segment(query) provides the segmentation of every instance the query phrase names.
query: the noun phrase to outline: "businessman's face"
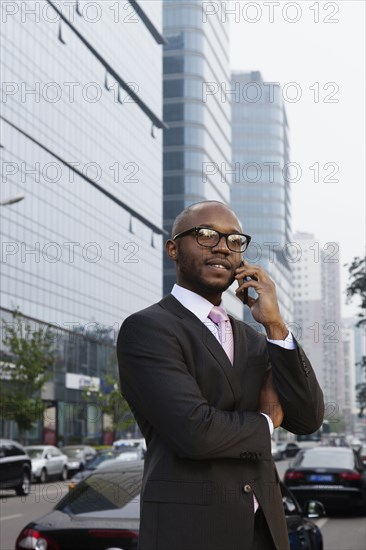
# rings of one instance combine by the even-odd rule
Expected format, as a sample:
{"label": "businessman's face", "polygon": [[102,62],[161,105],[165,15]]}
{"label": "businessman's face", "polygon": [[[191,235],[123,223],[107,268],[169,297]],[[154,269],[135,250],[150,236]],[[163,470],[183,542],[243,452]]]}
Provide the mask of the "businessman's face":
{"label": "businessman's face", "polygon": [[[178,238],[174,241],[170,241],[170,250],[167,244],[168,255],[176,261],[177,277],[177,283],[182,286],[199,294],[215,304],[220,303],[222,293],[233,283],[235,270],[240,264],[242,256],[241,252],[231,251],[227,246],[225,237],[221,238],[217,245],[208,247],[201,246],[197,241],[195,232],[193,231],[187,235]],[[186,216],[177,229],[177,234],[196,226],[212,228],[224,234],[242,233],[241,225],[235,214],[223,204],[217,203],[204,203],[198,205]]]}

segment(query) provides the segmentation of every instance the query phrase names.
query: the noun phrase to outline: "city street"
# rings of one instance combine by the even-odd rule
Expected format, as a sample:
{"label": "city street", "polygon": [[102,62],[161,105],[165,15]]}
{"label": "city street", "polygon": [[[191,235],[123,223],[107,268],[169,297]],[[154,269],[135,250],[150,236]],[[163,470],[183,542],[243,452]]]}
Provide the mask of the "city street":
{"label": "city street", "polygon": [[42,484],[32,484],[30,494],[26,497],[16,496],[15,491],[8,490],[1,491],[0,504],[0,550],[14,550],[16,539],[21,529],[29,522],[50,511],[68,490],[68,482],[54,481],[54,482]]}
{"label": "city street", "polygon": [[[15,540],[20,531],[27,523],[51,510],[54,506],[68,490],[68,482],[56,481],[52,483],[40,484],[31,484],[31,494],[27,497],[17,497],[13,491],[2,491],[0,501],[0,550],[14,550]],[[364,550],[366,537],[366,517],[349,515],[348,517],[340,515],[332,518],[326,517],[315,521],[323,532],[324,544],[324,550]],[[281,478],[288,465],[288,460],[275,462]]]}

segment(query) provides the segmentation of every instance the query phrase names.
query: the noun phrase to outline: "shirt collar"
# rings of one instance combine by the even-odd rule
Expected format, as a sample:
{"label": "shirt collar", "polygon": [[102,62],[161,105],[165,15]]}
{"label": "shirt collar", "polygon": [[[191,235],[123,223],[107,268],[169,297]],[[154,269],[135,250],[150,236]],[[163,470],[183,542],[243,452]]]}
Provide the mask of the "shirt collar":
{"label": "shirt collar", "polygon": [[[212,303],[196,293],[192,291],[182,287],[177,284],[174,284],[171,294],[187,309],[192,312],[195,316],[199,318],[202,322],[206,320],[210,312],[213,307]],[[223,306],[222,300],[219,305]]]}

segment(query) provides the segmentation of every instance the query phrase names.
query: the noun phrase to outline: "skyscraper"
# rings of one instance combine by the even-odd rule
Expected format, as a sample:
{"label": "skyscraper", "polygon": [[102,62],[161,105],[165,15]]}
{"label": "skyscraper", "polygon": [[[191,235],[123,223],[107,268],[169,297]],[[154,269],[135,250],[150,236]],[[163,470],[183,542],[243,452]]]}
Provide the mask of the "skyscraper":
{"label": "skyscraper", "polygon": [[323,367],[324,345],[324,340],[322,336],[323,309],[322,306],[322,275],[321,264],[319,255],[316,255],[315,238],[313,234],[302,232],[296,232],[293,237],[294,242],[298,245],[299,257],[297,262],[293,266],[293,290],[294,316],[296,323],[293,327],[293,331],[295,335],[300,341],[311,361],[317,375],[320,385],[324,389],[326,374]]}
{"label": "skyscraper", "polygon": [[[114,357],[113,341],[122,320],[131,313],[161,298],[162,226],[162,54],[162,1],[146,2],[49,2],[29,1],[11,3],[2,13],[2,72],[3,86],[2,187],[3,199],[19,194],[25,197],[21,203],[1,207],[2,259],[1,288],[2,316],[9,320],[10,311],[18,307],[25,318],[36,324],[49,323],[57,325],[64,341],[55,382],[48,392],[49,399],[60,404],[80,401],[82,387],[92,379],[101,383],[108,369],[108,358]],[[107,351],[103,343],[94,341],[99,329],[111,333]]]}
{"label": "skyscraper", "polygon": [[327,405],[326,414],[330,424],[342,419],[349,426],[351,412],[354,405],[354,392],[351,386],[354,380],[354,371],[351,366],[353,351],[352,337],[346,330],[342,331],[341,307],[340,270],[339,245],[331,242],[321,246],[313,234],[296,232],[294,236],[294,242],[298,245],[299,253],[298,261],[293,265],[293,271],[295,318],[298,324],[297,329],[297,336],[310,358],[325,396],[325,401]]}
{"label": "skyscraper", "polygon": [[[231,80],[232,129],[232,160],[233,182],[231,192],[231,203],[235,208],[242,222],[244,232],[252,235],[252,242],[247,253],[248,260],[253,263],[257,263],[263,266],[276,282],[279,301],[282,313],[287,322],[293,321],[293,309],[291,296],[292,278],[291,272],[292,258],[296,251],[291,244],[291,211],[288,124],[280,86],[276,84],[264,82],[260,72],[233,72]],[[250,320],[250,315],[246,307],[246,319]]]}
{"label": "skyscraper", "polygon": [[346,406],[345,397],[345,381],[343,351],[342,334],[341,303],[340,270],[339,261],[340,263],[339,248],[338,243],[327,243],[320,252],[320,257],[322,277],[322,315],[321,336],[323,340],[323,373],[324,371],[323,390],[329,403],[342,415]]}
{"label": "skyscraper", "polygon": [[356,367],[354,330],[351,328],[346,328],[343,326],[341,331],[343,348],[342,348],[344,380],[344,404],[343,415],[346,426],[346,430],[349,433],[354,433],[355,424],[354,420],[357,413],[356,408],[356,398],[355,383]]}
{"label": "skyscraper", "polygon": [[[164,47],[164,120],[170,127],[164,131],[164,228],[169,232],[174,219],[179,212],[191,204],[205,199],[216,200],[229,204],[231,179],[230,171],[231,161],[231,119],[230,102],[225,93],[230,87],[229,56],[229,28],[220,19],[219,13],[205,15],[201,1],[183,2],[164,0],[163,24],[164,37],[167,43]],[[170,292],[175,280],[175,267],[169,259],[164,258],[164,293]],[[230,290],[225,299],[227,307],[231,312],[240,315],[242,306]]]}

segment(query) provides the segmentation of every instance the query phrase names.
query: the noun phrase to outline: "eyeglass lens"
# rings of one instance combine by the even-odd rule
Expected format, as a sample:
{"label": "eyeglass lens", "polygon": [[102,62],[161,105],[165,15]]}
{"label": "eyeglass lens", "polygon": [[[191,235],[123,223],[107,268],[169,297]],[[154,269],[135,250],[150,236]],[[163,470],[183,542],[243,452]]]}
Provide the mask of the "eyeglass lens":
{"label": "eyeglass lens", "polygon": [[[217,245],[220,239],[219,233],[215,230],[207,228],[200,228],[197,232],[197,241],[200,245],[205,246],[213,246]],[[233,251],[243,251],[246,246],[247,240],[245,236],[238,234],[231,234],[226,236],[226,242],[229,249]]]}

